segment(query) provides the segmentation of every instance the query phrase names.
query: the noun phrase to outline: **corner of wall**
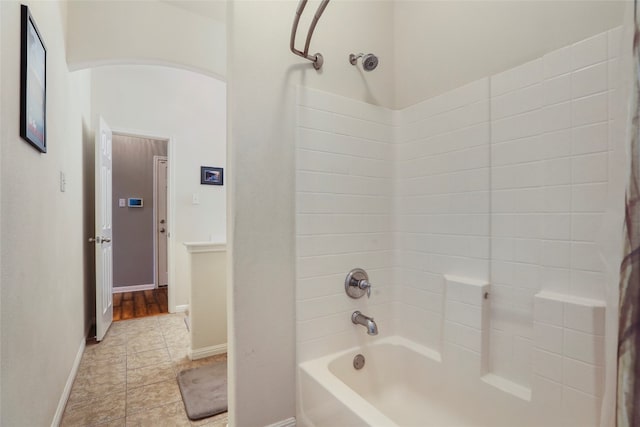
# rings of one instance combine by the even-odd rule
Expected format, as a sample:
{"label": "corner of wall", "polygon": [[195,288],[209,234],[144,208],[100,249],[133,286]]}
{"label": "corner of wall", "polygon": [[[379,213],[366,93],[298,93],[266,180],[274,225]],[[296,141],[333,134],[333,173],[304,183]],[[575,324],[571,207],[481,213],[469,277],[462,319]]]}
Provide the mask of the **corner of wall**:
{"label": "corner of wall", "polygon": [[[3,278],[2,271],[4,271],[3,264],[3,253],[2,244],[3,240],[2,211],[0,208],[0,425],[4,424],[3,423],[2,413],[4,388],[1,386],[4,384],[3,375],[4,369],[2,360],[3,350],[2,346],[4,330],[3,325],[4,325],[2,311],[2,288]],[[4,128],[3,124],[4,118],[4,99],[3,90],[4,86],[3,73],[3,61],[4,55],[0,55],[0,145],[5,139]],[[3,21],[3,14],[4,2],[0,2],[0,52],[3,52],[3,28],[5,28]],[[2,171],[2,151],[0,148],[0,201],[2,201],[3,176]]]}

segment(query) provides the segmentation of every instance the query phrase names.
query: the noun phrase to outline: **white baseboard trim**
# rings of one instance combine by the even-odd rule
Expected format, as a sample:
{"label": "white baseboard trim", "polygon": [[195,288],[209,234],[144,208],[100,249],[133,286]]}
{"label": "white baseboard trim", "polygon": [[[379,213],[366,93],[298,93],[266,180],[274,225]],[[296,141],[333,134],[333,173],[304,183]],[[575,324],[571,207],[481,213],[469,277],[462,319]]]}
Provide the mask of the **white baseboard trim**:
{"label": "white baseboard trim", "polygon": [[189,349],[189,359],[194,360],[201,359],[207,357],[225,353],[227,352],[227,343],[223,344],[195,349]]}
{"label": "white baseboard trim", "polygon": [[292,417],[287,419],[271,424],[265,427],[296,427],[296,421],[295,417]]}
{"label": "white baseboard trim", "polygon": [[176,305],[174,313],[184,312],[188,311],[189,307],[189,305],[187,304],[183,305]]}
{"label": "white baseboard trim", "polygon": [[113,286],[112,291],[113,295],[114,294],[118,293],[131,292],[156,289],[155,288],[155,284],[143,284],[139,285]]}
{"label": "white baseboard trim", "polygon": [[52,427],[58,427],[61,423],[65,408],[69,398],[74,381],[76,377],[86,344],[86,338],[83,336],[79,347],[71,370],[68,377],[51,424]]}

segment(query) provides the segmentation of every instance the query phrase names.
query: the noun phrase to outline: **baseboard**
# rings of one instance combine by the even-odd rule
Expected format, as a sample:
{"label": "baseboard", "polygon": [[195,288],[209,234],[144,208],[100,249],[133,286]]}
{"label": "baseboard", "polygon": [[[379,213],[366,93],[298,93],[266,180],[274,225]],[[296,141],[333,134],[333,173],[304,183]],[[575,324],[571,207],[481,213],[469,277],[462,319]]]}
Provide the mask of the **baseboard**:
{"label": "baseboard", "polygon": [[292,417],[287,419],[271,424],[265,427],[296,427],[296,421],[295,417]]}
{"label": "baseboard", "polygon": [[189,351],[189,359],[194,360],[201,359],[207,357],[225,353],[227,352],[227,343],[219,345],[205,347],[193,350],[191,348]]}
{"label": "baseboard", "polygon": [[189,305],[187,304],[183,305],[176,305],[174,313],[184,312],[188,311]]}
{"label": "baseboard", "polygon": [[68,377],[51,424],[52,427],[58,427],[61,423],[66,405],[70,396],[71,390],[78,371],[79,367],[85,348],[85,344],[86,338],[83,336],[71,370]]}
{"label": "baseboard", "polygon": [[118,293],[131,292],[156,289],[155,288],[155,284],[141,284],[143,285],[138,285],[114,286],[112,289],[112,293],[114,294]]}

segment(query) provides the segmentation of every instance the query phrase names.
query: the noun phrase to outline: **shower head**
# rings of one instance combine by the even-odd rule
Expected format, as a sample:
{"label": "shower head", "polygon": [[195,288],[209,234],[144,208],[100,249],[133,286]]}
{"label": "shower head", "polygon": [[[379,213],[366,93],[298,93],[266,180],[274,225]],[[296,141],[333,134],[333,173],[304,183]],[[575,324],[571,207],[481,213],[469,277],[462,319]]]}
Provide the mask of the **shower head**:
{"label": "shower head", "polygon": [[367,54],[359,53],[358,55],[350,54],[349,58],[349,62],[353,65],[357,65],[357,59],[362,57],[362,66],[365,71],[370,71],[374,70],[377,66],[379,61],[375,55],[371,53]]}

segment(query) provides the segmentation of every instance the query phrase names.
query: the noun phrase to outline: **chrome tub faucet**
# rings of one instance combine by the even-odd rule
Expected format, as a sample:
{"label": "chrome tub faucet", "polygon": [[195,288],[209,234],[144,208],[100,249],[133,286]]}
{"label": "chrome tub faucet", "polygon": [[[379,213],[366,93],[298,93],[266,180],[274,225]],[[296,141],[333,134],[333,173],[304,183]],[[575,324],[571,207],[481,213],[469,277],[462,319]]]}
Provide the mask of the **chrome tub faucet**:
{"label": "chrome tub faucet", "polygon": [[351,319],[354,324],[359,324],[365,326],[367,330],[368,335],[377,335],[378,331],[377,326],[373,318],[365,315],[358,311],[352,313]]}

